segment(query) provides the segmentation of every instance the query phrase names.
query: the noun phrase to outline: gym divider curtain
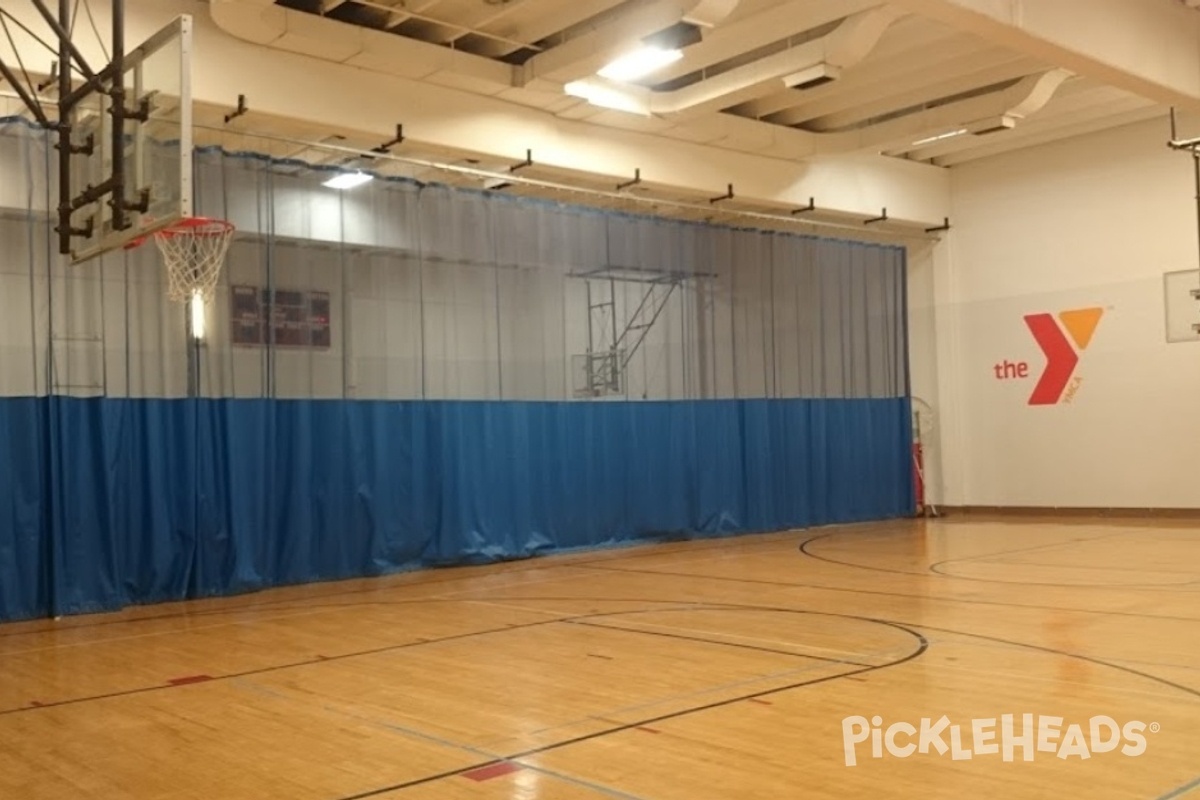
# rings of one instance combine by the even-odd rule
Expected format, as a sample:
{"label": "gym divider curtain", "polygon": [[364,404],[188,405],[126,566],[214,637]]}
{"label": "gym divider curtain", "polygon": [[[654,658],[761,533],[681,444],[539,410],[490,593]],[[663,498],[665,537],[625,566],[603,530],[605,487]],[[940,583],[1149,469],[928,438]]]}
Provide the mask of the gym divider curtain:
{"label": "gym divider curtain", "polygon": [[634,541],[771,530],[908,515],[913,505],[905,332],[905,261],[900,248],[641,217],[414,180],[379,180],[349,193],[322,187],[328,171],[255,155],[201,152],[195,165],[199,213],[232,220],[239,228],[200,340],[192,336],[187,308],[166,301],[164,276],[153,247],[113,254],[72,267],[53,252],[51,145],[40,131],[10,120],[0,128],[0,435],[0,619],[112,609],[129,604],[227,594],[283,584],[381,574],[421,566],[483,562]]}

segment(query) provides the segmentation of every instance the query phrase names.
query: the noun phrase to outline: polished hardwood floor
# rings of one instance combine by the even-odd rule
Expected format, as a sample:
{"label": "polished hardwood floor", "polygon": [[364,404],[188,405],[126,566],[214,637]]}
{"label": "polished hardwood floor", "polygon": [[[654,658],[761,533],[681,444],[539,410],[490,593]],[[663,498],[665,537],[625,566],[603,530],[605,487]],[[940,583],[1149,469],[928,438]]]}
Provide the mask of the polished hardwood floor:
{"label": "polished hardwood floor", "polygon": [[116,614],[0,626],[0,793],[3,800],[349,800],[353,798],[456,800],[667,800],[833,798],[1086,798],[1200,800],[1200,526],[1185,522],[962,519],[867,525],[659,545],[286,589],[235,598],[139,608]]}

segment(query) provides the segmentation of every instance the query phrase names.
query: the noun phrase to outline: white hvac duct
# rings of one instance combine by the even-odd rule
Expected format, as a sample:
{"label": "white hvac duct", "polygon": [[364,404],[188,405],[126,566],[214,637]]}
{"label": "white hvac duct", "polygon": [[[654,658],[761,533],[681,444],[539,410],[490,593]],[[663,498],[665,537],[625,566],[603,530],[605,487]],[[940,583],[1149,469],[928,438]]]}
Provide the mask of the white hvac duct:
{"label": "white hvac duct", "polygon": [[887,5],[851,15],[826,36],[791,48],[679,89],[660,92],[638,87],[620,85],[597,78],[576,82],[567,88],[571,94],[587,99],[594,104],[649,115],[674,116],[691,116],[715,111],[769,94],[784,88],[809,88],[837,79],[843,70],[857,64],[871,52],[888,28],[900,15]]}
{"label": "white hvac duct", "polygon": [[856,130],[815,134],[818,153],[838,153],[891,147],[900,144],[921,143],[960,134],[980,136],[1006,131],[1043,109],[1066,82],[1074,77],[1072,72],[1061,69],[1053,69],[1024,78],[1005,90],[944,105]]}
{"label": "white hvac duct", "polygon": [[543,88],[550,89],[593,75],[602,67],[624,54],[644,38],[684,22],[711,29],[728,17],[738,5],[739,0],[649,0],[609,22],[594,28],[533,57],[518,70],[518,84],[524,86],[543,80]]}

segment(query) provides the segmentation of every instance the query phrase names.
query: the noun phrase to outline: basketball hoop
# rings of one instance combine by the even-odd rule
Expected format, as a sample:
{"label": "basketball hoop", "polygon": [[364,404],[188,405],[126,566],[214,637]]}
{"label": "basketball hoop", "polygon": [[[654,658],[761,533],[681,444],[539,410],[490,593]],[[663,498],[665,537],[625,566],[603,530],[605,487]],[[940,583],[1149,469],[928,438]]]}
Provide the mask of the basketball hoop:
{"label": "basketball hoop", "polygon": [[228,221],[202,217],[188,217],[152,235],[162,256],[168,277],[167,295],[175,302],[188,302],[197,296],[205,303],[212,298],[219,278],[220,270],[236,227]]}

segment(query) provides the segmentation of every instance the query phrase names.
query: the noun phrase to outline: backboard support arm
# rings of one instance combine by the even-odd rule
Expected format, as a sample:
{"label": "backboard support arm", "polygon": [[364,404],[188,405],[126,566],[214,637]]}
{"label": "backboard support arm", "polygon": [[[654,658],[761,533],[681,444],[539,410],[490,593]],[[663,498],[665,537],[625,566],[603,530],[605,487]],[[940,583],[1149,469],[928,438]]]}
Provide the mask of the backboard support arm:
{"label": "backboard support arm", "polygon": [[[45,4],[44,0],[30,0],[52,29],[60,44],[60,63],[64,65],[76,64],[85,78],[90,79],[95,77],[95,71],[89,66],[81,53],[71,40],[70,9],[69,4],[65,5],[60,0],[58,19],[53,15]],[[114,5],[114,23],[116,19],[116,10]],[[70,70],[65,70],[69,75]]]}

